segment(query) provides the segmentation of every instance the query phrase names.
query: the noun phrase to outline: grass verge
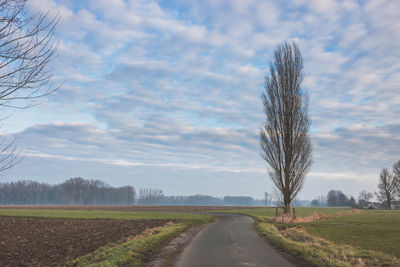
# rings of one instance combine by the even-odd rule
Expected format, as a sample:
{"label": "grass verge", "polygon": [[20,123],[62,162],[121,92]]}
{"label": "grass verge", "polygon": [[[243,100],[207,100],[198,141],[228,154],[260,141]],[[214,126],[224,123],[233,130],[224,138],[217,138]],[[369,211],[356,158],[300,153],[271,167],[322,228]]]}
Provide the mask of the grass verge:
{"label": "grass verge", "polygon": [[210,221],[208,220],[194,220],[192,221],[185,221],[177,223],[170,223],[163,227],[159,228],[154,228],[141,235],[127,239],[125,242],[117,244],[111,244],[97,250],[92,253],[71,261],[66,264],[70,266],[145,266],[148,261],[152,258],[152,256],[159,252],[165,244],[183,232],[194,226]]}

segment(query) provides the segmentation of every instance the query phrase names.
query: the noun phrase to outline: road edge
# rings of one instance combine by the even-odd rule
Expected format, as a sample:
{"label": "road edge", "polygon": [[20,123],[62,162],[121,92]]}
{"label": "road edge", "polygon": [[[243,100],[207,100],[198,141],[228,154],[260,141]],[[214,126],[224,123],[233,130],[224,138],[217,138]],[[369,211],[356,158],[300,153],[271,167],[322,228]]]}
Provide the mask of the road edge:
{"label": "road edge", "polygon": [[184,250],[187,246],[193,240],[205,229],[211,225],[218,222],[220,219],[215,219],[214,221],[208,222],[204,224],[194,226],[185,231],[181,233],[176,237],[170,241],[162,248],[160,252],[155,255],[152,259],[146,266],[149,267],[161,267],[174,266],[177,261],[180,257]]}

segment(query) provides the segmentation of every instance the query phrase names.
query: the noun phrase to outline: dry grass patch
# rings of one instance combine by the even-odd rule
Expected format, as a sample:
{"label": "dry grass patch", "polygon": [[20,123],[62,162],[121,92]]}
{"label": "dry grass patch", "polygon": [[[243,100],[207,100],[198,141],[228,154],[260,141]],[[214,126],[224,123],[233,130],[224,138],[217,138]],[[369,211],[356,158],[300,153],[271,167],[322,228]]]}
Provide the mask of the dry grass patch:
{"label": "dry grass patch", "polygon": [[145,238],[151,236],[152,236],[159,233],[165,226],[171,226],[175,223],[171,221],[169,221],[163,226],[155,227],[151,228],[147,228],[140,234],[133,237],[133,241],[134,240]]}
{"label": "dry grass patch", "polygon": [[352,209],[347,211],[334,214],[328,214],[314,213],[310,215],[301,217],[296,217],[296,218],[291,214],[283,214],[276,217],[272,219],[273,222],[286,223],[303,223],[312,222],[316,221],[333,217],[338,217],[351,215],[360,213],[360,211],[355,209]]}

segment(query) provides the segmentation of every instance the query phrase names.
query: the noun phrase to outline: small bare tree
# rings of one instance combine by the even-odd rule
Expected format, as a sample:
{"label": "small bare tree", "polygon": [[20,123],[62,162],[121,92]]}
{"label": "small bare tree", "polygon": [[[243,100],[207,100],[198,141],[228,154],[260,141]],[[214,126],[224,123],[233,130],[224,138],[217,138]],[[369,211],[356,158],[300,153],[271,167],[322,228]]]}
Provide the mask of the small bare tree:
{"label": "small bare tree", "polygon": [[301,89],[301,84],[304,78],[303,67],[303,60],[300,51],[295,42],[290,43],[285,42],[277,46],[274,55],[274,61],[270,63],[270,73],[266,76],[265,83],[265,91],[262,95],[263,106],[266,117],[266,121],[259,133],[262,152],[260,153],[270,166],[269,175],[278,190],[281,194],[284,205],[284,212],[290,214],[290,207],[291,203],[303,186],[304,180],[312,164],[312,148],[309,131],[311,122],[308,113],[308,96],[305,90]]}
{"label": "small bare tree", "polygon": [[[0,0],[0,107],[7,108],[26,108],[30,106],[29,100],[41,97],[54,91],[56,87],[50,83],[51,75],[48,69],[48,64],[55,56],[56,47],[53,41],[54,30],[59,18],[58,16],[48,20],[48,15],[40,13],[28,14],[25,7],[26,0]],[[3,140],[0,150],[0,171],[10,168],[19,160],[14,142],[9,143]]]}
{"label": "small bare tree", "polygon": [[372,193],[365,190],[362,190],[359,194],[358,199],[358,203],[361,208],[369,206],[368,205],[369,201],[373,198],[373,194]]}
{"label": "small bare tree", "polygon": [[390,210],[394,199],[397,183],[397,181],[393,175],[389,172],[387,168],[383,168],[380,174],[380,180],[378,186],[379,191],[376,194],[377,198],[381,201],[385,203],[387,208]]}
{"label": "small bare tree", "polygon": [[267,192],[264,193],[264,198],[263,200],[266,206],[270,206],[272,202],[272,194],[271,194]]}

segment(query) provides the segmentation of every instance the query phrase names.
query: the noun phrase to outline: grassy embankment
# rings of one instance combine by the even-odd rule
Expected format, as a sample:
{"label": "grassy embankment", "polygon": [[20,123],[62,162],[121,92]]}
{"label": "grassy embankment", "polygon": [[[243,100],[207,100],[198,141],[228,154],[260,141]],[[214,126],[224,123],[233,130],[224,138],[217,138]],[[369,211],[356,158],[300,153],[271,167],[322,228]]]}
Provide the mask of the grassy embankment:
{"label": "grassy embankment", "polygon": [[83,256],[67,263],[64,265],[83,266],[142,266],[169,241],[190,228],[213,220],[212,216],[184,213],[158,212],[105,211],[103,210],[73,210],[19,209],[0,209],[0,216],[47,217],[45,218],[86,219],[104,219],[127,220],[154,219],[161,219],[178,221],[175,223],[169,223],[165,225],[167,226],[150,229],[141,235],[132,237],[119,243],[110,244],[100,248],[88,255]]}
{"label": "grassy embankment", "polygon": [[291,254],[308,266],[400,266],[400,232],[400,211],[362,210],[358,213],[344,216],[335,216],[347,210],[345,209],[323,208],[318,209],[312,208],[296,208],[296,215],[303,218],[312,215],[313,213],[330,214],[329,218],[306,223],[283,223],[274,221],[275,209],[239,210],[225,211],[250,215],[256,219],[256,229],[261,236],[275,246]]}

